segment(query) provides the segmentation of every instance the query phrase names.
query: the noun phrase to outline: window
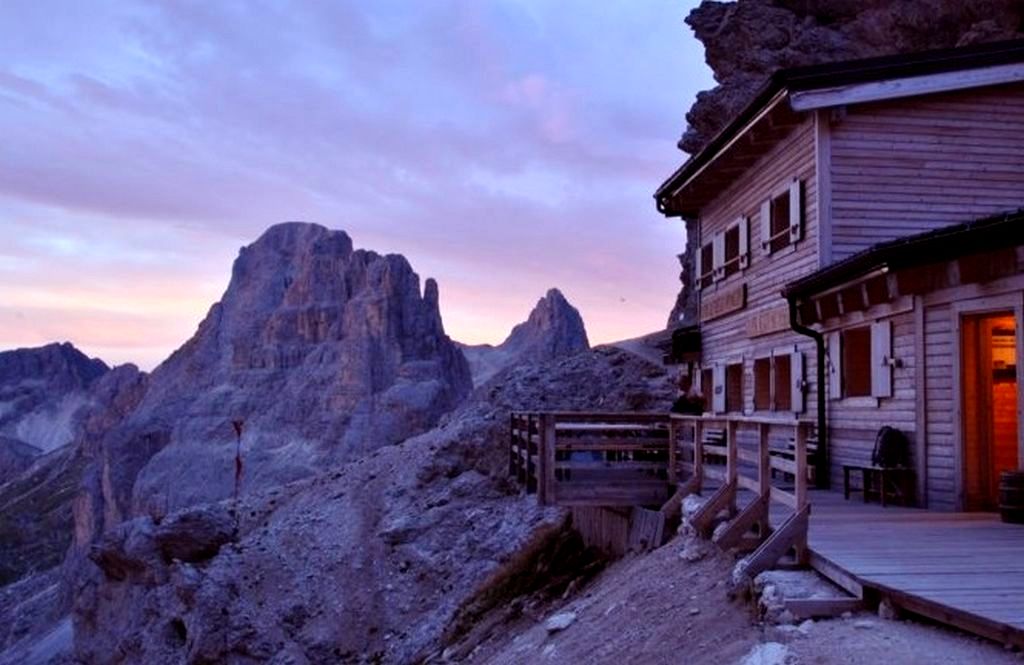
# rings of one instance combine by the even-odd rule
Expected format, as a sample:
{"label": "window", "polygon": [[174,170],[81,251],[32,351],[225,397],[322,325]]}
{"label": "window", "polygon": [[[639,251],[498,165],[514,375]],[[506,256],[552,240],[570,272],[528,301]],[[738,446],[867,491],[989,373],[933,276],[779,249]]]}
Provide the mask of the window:
{"label": "window", "polygon": [[743,389],[744,367],[742,363],[727,365],[726,372],[726,399],[725,410],[728,412],[743,412]]}
{"label": "window", "polygon": [[770,223],[771,234],[769,238],[770,250],[773,253],[782,249],[790,244],[789,224],[790,210],[790,203],[788,192],[774,198],[771,202]]}
{"label": "window", "polygon": [[706,368],[701,371],[701,393],[705,406],[705,410],[712,411],[714,382],[713,375],[713,370],[710,368]]}
{"label": "window", "polygon": [[762,247],[769,253],[773,253],[799,241],[802,237],[803,215],[802,184],[800,180],[795,180],[789,185],[787,190],[762,203],[760,215],[761,219]]}
{"label": "window", "polygon": [[738,225],[730,228],[725,232],[725,238],[724,277],[726,278],[740,271],[740,230]]}
{"label": "window", "polygon": [[714,260],[713,243],[709,242],[700,248],[699,253],[699,285],[702,289],[710,286],[713,282]]}
{"label": "window", "polygon": [[787,354],[774,356],[774,408],[778,411],[788,411],[792,409],[792,387],[794,384],[792,379],[791,362],[791,356]]}
{"label": "window", "polygon": [[772,356],[754,359],[754,406],[757,411],[784,411],[796,413],[803,412],[805,399],[803,380],[803,354],[793,347],[775,352]]}
{"label": "window", "polygon": [[863,397],[872,395],[871,361],[871,331],[870,327],[848,329],[842,333],[842,394],[847,397]]}
{"label": "window", "polygon": [[758,411],[767,411],[772,409],[772,361],[771,357],[763,357],[754,360],[754,408]]}
{"label": "window", "polygon": [[829,393],[832,399],[867,397],[880,398],[893,396],[893,368],[902,366],[892,355],[892,321],[879,321],[868,325],[864,325],[828,334],[829,384]]}

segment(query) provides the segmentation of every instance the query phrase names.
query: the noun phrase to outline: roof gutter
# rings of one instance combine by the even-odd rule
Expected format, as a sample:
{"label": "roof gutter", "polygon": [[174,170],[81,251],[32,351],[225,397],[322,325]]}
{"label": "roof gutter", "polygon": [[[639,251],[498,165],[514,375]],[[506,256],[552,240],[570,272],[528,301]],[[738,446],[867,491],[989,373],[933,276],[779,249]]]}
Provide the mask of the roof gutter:
{"label": "roof gutter", "polygon": [[825,378],[826,356],[824,335],[820,332],[801,324],[798,319],[796,300],[787,297],[790,327],[795,332],[814,340],[816,347],[817,396],[816,394],[818,448],[815,460],[816,472],[815,477],[819,489],[828,489],[830,484],[829,464],[830,452],[826,410]]}

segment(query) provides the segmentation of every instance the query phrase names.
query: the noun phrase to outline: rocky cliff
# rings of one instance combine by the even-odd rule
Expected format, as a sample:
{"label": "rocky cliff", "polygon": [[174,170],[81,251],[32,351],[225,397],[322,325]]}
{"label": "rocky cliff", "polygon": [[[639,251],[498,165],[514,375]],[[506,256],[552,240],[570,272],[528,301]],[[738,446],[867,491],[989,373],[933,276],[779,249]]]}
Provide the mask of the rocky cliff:
{"label": "rocky cliff", "polygon": [[582,317],[558,289],[551,289],[538,302],[530,313],[526,321],[514,327],[505,341],[498,345],[460,345],[469,363],[474,383],[479,386],[504,369],[518,364],[542,362],[586,350],[590,348]]}
{"label": "rocky cliff", "polygon": [[[35,456],[66,445],[74,439],[79,422],[80,410],[89,403],[88,392],[91,385],[110,369],[100,359],[90,359],[68,342],[51,344],[36,348],[26,348],[0,352],[0,441],[0,458]],[[0,461],[0,484],[5,480],[4,467],[14,471],[14,465],[4,465]]]}
{"label": "rocky cliff", "polygon": [[86,424],[95,412],[103,408],[105,396],[101,387],[112,373],[102,361],[88,358],[69,343],[0,352],[0,586],[13,582],[29,572],[46,570],[59,563],[71,540],[72,504],[85,465],[79,449],[74,443],[85,433]]}
{"label": "rocky cliff", "polygon": [[[1024,4],[1018,0],[981,0],[970,2],[955,0],[738,0],[734,2],[704,1],[690,13],[685,22],[704,46],[706,59],[718,86],[700,93],[686,115],[686,129],[678,144],[680,149],[694,155],[749,103],[773,72],[783,68],[910,52],[1024,37]],[[695,323],[696,301],[688,285],[693,281],[694,248],[689,243],[680,258],[682,288],[669,316],[669,328],[681,321]],[[691,223],[687,225],[687,237],[693,237]]]}
{"label": "rocky cliff", "polygon": [[777,69],[1024,37],[1024,4],[1017,0],[899,0],[743,0],[724,2],[704,1],[685,20],[705,48],[706,60],[719,84],[713,89],[702,93],[686,115],[687,127],[678,147],[694,154],[738,113]]}
{"label": "rocky cliff", "polygon": [[110,526],[135,515],[160,516],[186,505],[229,497],[234,489],[235,421],[243,421],[241,492],[258,491],[309,475],[326,465],[347,460],[428,430],[472,389],[466,360],[444,332],[439,313],[437,284],[428,279],[421,293],[419,279],[404,257],[354,249],[348,235],[313,224],[287,223],[271,227],[257,241],[241,250],[223,299],[212,307],[193,337],[149,375],[90,447],[92,463],[75,510],[75,544],[79,554]]}
{"label": "rocky cliff", "polygon": [[110,530],[91,554],[92,574],[79,588],[74,615],[77,657],[84,662],[128,663],[229,662],[433,662],[487,610],[510,603],[525,611],[521,594],[542,589],[560,596],[574,574],[579,575],[588,556],[566,530],[565,514],[554,509],[543,510],[508,483],[505,440],[510,409],[667,409],[675,390],[663,369],[617,349],[601,348],[541,364],[512,367],[478,390],[434,430],[312,478],[243,498],[240,527],[236,533],[227,502],[192,508],[160,518],[140,517]]}

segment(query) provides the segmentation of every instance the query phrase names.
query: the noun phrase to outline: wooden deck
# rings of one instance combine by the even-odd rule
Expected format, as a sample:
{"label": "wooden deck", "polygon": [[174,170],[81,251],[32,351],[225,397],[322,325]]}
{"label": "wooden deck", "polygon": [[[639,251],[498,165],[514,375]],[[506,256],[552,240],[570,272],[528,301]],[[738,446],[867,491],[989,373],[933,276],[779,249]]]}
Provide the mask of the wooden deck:
{"label": "wooden deck", "polygon": [[[817,570],[852,593],[873,601],[886,597],[904,610],[1024,649],[1024,526],[1003,524],[995,513],[951,513],[865,504],[858,500],[845,501],[840,493],[811,491],[812,508],[809,535],[810,563]],[[785,516],[773,514],[773,523]]]}

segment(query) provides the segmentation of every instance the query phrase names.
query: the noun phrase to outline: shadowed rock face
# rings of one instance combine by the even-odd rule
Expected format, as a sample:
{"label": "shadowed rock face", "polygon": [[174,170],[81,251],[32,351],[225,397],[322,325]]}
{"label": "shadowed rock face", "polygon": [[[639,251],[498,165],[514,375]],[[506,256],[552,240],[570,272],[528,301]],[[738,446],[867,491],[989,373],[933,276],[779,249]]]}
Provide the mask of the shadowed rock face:
{"label": "shadowed rock face", "polygon": [[542,363],[512,367],[475,392],[433,430],[304,480],[242,497],[237,533],[230,528],[230,502],[188,508],[157,521],[144,515],[118,525],[96,544],[90,578],[78,588],[74,613],[76,653],[79,662],[132,663],[366,662],[395,663],[440,662],[448,640],[458,636],[461,617],[505,600],[502,584],[550,584],[546,558],[524,565],[523,552],[538,549],[564,529],[563,509],[538,507],[534,496],[524,496],[507,480],[507,427],[511,409],[665,410],[676,392],[666,371],[624,351],[605,347]]}
{"label": "shadowed rock face", "polygon": [[[7,443],[0,444],[11,455],[18,454],[20,458],[34,450],[36,455],[67,445],[75,436],[80,418],[80,410],[89,404],[88,390],[93,383],[110,370],[100,359],[90,359],[68,342],[51,344],[41,347],[0,352],[0,438],[7,439]],[[9,477],[0,467],[0,484]]]}
{"label": "shadowed rock face", "polygon": [[528,320],[515,326],[504,342],[498,346],[484,345],[462,345],[462,349],[470,365],[475,385],[480,385],[505,368],[522,363],[538,363],[590,349],[584,324],[579,312],[572,306],[558,289],[550,289],[529,314]]}
{"label": "shadowed rock face", "polygon": [[784,68],[1018,38],[1024,36],[1024,4],[1016,0],[899,0],[739,0],[735,2],[703,1],[685,20],[705,47],[706,60],[719,86],[701,94],[686,116],[688,127],[678,146],[687,153],[696,153],[751,100],[756,92],[774,71]]}
{"label": "shadowed rock face", "polygon": [[194,336],[151,373],[131,407],[91,446],[93,462],[75,506],[75,547],[71,558],[81,561],[83,552],[97,537],[122,520],[142,514],[154,517],[197,503],[225,498],[233,493],[235,442],[232,420],[244,420],[242,493],[263,489],[309,475],[325,464],[348,460],[429,429],[472,389],[466,360],[444,333],[439,313],[437,285],[429,279],[421,295],[419,279],[404,257],[354,249],[346,233],[303,222],[272,226],[255,243],[243,248],[234,264],[231,281],[221,301],[213,305]]}

